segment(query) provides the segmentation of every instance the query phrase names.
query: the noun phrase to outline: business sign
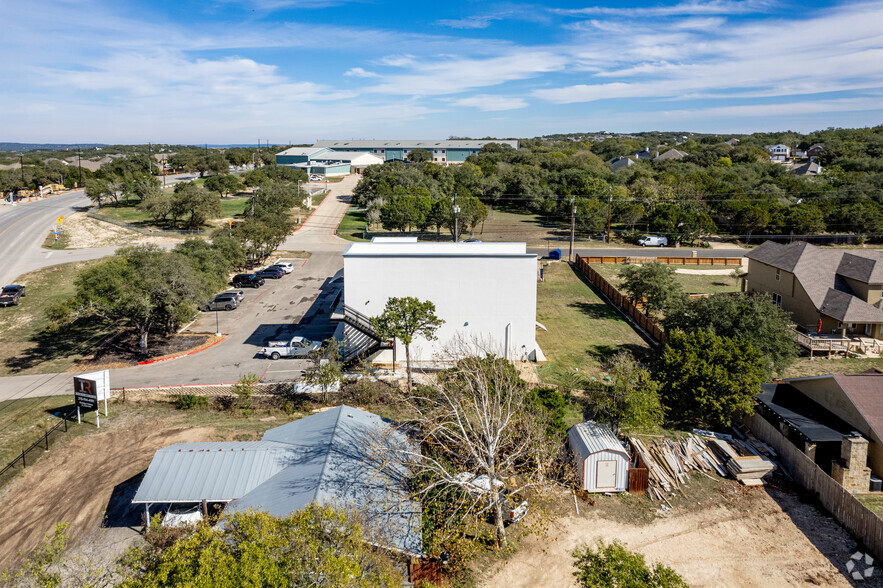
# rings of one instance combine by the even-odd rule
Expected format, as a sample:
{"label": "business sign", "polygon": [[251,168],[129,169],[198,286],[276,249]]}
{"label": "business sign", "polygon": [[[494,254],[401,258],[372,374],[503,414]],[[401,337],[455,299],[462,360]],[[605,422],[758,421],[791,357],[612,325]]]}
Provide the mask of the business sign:
{"label": "business sign", "polygon": [[98,410],[98,381],[82,377],[74,377],[75,401],[77,407],[85,411],[89,411]]}
{"label": "business sign", "polygon": [[100,371],[82,374],[74,377],[74,383],[75,403],[78,408],[85,411],[99,410],[99,401],[105,400],[105,417],[107,414],[107,401],[110,397],[109,376],[109,369]]}

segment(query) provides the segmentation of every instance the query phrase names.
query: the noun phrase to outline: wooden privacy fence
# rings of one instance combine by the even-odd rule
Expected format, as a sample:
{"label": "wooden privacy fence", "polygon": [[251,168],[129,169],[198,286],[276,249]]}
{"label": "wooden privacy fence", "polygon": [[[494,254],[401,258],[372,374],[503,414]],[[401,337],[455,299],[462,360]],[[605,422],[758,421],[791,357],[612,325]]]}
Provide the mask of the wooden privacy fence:
{"label": "wooden privacy fence", "polygon": [[774,448],[782,465],[796,481],[810,491],[816,494],[824,507],[848,530],[865,545],[868,550],[878,559],[883,558],[883,520],[866,507],[849,492],[829,476],[811,459],[790,442],[761,416],[756,414],[744,419],[745,423],[758,438]]}
{"label": "wooden privacy fence", "polygon": [[622,294],[597,272],[589,266],[588,259],[577,255],[575,263],[576,268],[593,284],[601,291],[608,301],[627,315],[657,343],[665,343],[665,333],[654,320],[645,314],[626,296]]}
{"label": "wooden privacy fence", "polygon": [[582,258],[588,263],[610,264],[641,263],[651,263],[654,261],[664,264],[675,265],[722,266],[740,266],[742,262],[741,258],[719,257],[661,257],[623,256],[619,257],[607,256],[589,256]]}

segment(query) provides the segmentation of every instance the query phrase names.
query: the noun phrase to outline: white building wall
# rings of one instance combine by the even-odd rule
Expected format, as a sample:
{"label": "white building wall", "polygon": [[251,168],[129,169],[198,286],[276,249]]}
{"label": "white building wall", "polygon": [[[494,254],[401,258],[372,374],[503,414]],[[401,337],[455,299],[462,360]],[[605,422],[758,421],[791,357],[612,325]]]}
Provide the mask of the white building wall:
{"label": "white building wall", "polygon": [[[537,351],[535,336],[537,255],[526,253],[524,244],[476,243],[439,244],[435,243],[366,243],[352,245],[344,254],[344,298],[346,305],[369,317],[379,315],[390,297],[412,296],[435,303],[437,315],[446,322],[436,333],[437,341],[430,342],[419,337],[411,344],[412,361],[427,363],[437,359],[436,353],[459,336],[467,340],[475,338],[488,342],[501,354],[507,346],[510,358],[520,359],[524,353],[531,358]],[[383,351],[373,360],[383,363],[392,362],[392,351]],[[396,361],[405,362],[404,346],[396,341]],[[383,253],[375,255],[368,254],[372,249]]]}

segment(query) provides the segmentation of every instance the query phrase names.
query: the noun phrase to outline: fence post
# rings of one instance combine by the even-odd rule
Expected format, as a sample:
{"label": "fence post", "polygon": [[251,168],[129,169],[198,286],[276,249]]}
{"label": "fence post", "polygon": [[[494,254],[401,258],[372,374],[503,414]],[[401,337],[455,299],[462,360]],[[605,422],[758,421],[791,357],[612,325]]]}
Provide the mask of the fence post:
{"label": "fence post", "polygon": [[21,456],[23,467],[23,469],[26,468],[26,464],[25,453],[23,446],[21,452]]}
{"label": "fence post", "polygon": [[44,438],[47,452],[49,451],[48,434],[48,430],[49,429],[44,426]]}

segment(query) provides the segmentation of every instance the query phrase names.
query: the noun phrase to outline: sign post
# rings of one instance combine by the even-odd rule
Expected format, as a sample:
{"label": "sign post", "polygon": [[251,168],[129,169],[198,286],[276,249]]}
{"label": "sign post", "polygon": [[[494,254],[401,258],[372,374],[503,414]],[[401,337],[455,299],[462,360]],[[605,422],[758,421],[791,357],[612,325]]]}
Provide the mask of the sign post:
{"label": "sign post", "polygon": [[96,411],[96,425],[100,429],[100,411],[99,402],[103,399],[105,416],[108,416],[107,400],[110,395],[109,378],[109,370],[97,371],[74,377],[74,386],[75,402],[77,409],[78,423],[81,423],[81,411]]}

